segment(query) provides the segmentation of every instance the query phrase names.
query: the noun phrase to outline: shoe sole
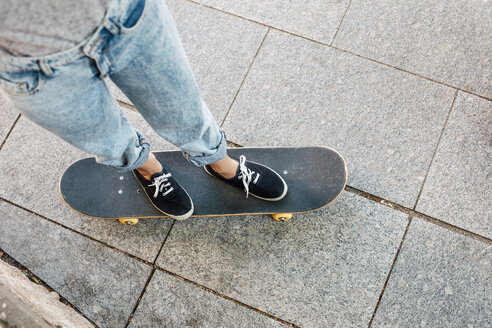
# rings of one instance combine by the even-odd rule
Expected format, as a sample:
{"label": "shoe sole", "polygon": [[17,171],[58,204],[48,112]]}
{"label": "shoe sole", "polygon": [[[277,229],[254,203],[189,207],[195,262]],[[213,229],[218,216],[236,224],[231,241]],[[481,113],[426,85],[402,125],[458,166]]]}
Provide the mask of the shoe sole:
{"label": "shoe sole", "polygon": [[144,186],[142,185],[140,181],[136,176],[134,172],[132,172],[140,186],[143,192],[146,196],[151,204],[160,212],[173,219],[180,220],[185,220],[191,217],[194,211],[194,204],[191,198],[185,189],[180,185],[189,198],[191,203],[191,210],[185,214],[178,216],[172,215],[163,211],[160,209],[154,204],[149,196],[145,190]]}
{"label": "shoe sole", "polygon": [[[278,201],[284,198],[288,191],[288,187],[286,183],[282,177],[274,170],[267,166],[256,162],[251,161],[247,161],[261,166],[267,168],[273,172],[280,178],[284,185],[284,191],[282,195],[276,198],[264,198],[262,197],[249,192],[249,194],[256,198],[267,201]],[[218,177],[214,175],[207,170],[206,166],[202,166],[206,172],[206,173],[215,178],[219,178]]]}

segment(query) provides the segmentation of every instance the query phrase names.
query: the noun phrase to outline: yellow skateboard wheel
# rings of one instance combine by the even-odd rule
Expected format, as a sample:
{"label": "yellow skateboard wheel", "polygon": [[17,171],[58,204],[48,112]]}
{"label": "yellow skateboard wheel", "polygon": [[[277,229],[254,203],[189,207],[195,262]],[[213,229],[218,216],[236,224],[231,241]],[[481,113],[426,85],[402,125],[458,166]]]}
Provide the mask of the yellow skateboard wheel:
{"label": "yellow skateboard wheel", "polygon": [[126,225],[133,225],[137,224],[139,220],[137,219],[119,219],[119,222]]}
{"label": "yellow skateboard wheel", "polygon": [[278,221],[286,221],[292,218],[292,213],[277,213],[272,215],[273,219],[277,220]]}

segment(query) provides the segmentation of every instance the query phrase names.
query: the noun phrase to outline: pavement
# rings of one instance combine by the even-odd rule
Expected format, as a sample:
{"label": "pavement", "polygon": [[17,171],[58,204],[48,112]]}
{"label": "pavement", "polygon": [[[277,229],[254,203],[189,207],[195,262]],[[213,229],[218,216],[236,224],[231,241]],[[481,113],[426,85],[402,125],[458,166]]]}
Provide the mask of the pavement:
{"label": "pavement", "polygon": [[[149,219],[127,227],[116,221],[93,219],[76,214],[63,204],[56,188],[62,171],[72,162],[86,155],[28,121],[0,99],[0,237],[0,249],[61,295],[95,325],[103,327],[491,327],[492,309],[492,4],[490,0],[423,1],[341,0],[286,1],[167,0],[203,96],[216,119],[226,131],[229,141],[240,146],[295,146],[322,145],[338,149],[348,161],[349,179],[345,193],[328,208],[296,216],[288,222],[277,222],[266,216],[203,218],[178,222],[168,219]],[[174,149],[151,130],[119,90],[108,83],[131,122],[148,136],[155,149]]]}

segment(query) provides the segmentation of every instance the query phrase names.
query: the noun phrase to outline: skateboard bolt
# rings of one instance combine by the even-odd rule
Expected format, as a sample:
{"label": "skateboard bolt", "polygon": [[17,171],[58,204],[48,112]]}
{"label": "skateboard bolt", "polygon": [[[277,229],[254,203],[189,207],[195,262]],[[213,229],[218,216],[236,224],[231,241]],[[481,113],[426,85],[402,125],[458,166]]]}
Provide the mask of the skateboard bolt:
{"label": "skateboard bolt", "polygon": [[125,178],[122,176],[120,176],[119,179],[122,180]]}
{"label": "skateboard bolt", "polygon": [[118,189],[118,193],[121,194],[124,192],[120,189],[119,191]]}

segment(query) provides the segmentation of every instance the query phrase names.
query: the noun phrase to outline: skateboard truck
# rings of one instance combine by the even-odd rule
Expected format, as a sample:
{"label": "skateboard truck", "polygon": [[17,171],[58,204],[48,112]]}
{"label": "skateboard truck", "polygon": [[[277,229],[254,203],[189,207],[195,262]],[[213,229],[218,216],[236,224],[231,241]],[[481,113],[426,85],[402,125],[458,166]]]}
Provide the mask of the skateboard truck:
{"label": "skateboard truck", "polygon": [[126,225],[134,225],[138,223],[139,219],[128,219],[124,218],[126,219],[119,219],[119,222]]}
{"label": "skateboard truck", "polygon": [[293,215],[292,213],[275,213],[277,214],[272,214],[273,219],[277,220],[278,221],[286,221],[291,219]]}

